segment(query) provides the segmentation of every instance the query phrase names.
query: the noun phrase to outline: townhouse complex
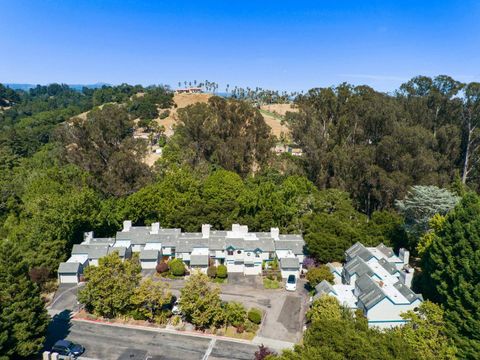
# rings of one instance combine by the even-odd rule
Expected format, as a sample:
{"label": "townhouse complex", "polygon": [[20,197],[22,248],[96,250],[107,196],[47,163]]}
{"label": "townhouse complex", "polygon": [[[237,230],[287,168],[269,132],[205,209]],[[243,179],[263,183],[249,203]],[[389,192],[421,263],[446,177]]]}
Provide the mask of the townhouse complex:
{"label": "townhouse complex", "polygon": [[419,306],[423,300],[421,295],[415,293],[410,289],[413,277],[414,269],[409,266],[409,252],[401,248],[397,257],[392,249],[381,244],[376,247],[367,247],[357,242],[345,252],[345,265],[327,264],[334,277],[334,284],[324,281],[317,285],[315,298],[325,294],[336,297],[342,305],[353,310],[360,309],[367,318],[369,325],[381,328],[387,328],[400,325],[406,322],[400,315],[409,310],[413,310]]}
{"label": "townhouse complex", "polygon": [[280,234],[278,228],[273,228],[268,232],[249,232],[247,226],[237,224],[233,224],[231,230],[212,230],[210,225],[206,224],[202,225],[202,231],[197,233],[182,232],[180,228],[161,228],[159,223],[154,223],[150,226],[132,226],[132,221],[126,220],[123,224],[123,230],[117,232],[115,238],[95,238],[92,232],[85,234],[84,241],[80,244],[73,246],[71,257],[67,261],[60,264],[58,271],[58,275],[60,283],[78,283],[81,279],[85,267],[91,265],[97,265],[99,258],[113,252],[117,252],[122,259],[130,258],[133,253],[138,253],[142,269],[155,269],[158,263],[175,258],[181,258],[188,268],[206,272],[209,265],[226,265],[228,273],[241,273],[245,275],[257,275],[262,273],[262,263],[278,260],[282,276],[286,278],[291,274],[299,276],[302,269],[305,243],[301,235],[291,234]]}

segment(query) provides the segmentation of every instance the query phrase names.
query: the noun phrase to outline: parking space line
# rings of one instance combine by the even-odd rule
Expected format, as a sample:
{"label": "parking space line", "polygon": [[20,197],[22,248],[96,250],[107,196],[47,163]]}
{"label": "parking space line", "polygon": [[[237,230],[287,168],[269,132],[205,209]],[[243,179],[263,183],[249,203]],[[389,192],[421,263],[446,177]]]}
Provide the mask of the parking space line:
{"label": "parking space line", "polygon": [[209,357],[211,353],[216,342],[216,338],[213,338],[210,342],[208,347],[202,359],[203,360],[208,360]]}

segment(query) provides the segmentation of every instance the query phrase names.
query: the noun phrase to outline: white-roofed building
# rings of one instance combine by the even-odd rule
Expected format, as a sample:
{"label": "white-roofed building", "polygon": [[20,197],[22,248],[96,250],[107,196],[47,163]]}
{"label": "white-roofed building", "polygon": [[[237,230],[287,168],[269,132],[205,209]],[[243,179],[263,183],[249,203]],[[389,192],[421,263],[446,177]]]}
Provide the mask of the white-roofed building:
{"label": "white-roofed building", "polygon": [[414,270],[408,265],[409,255],[407,250],[401,249],[398,256],[394,253],[392,249],[381,244],[376,247],[365,247],[360,243],[356,243],[345,252],[346,261],[341,270],[341,278],[339,279],[339,267],[331,264],[327,264],[335,279],[334,285],[324,281],[317,285],[315,299],[324,294],[336,297],[341,304],[353,310],[358,309],[362,310],[368,320],[369,325],[384,328],[388,328],[404,324],[405,320],[401,318],[401,314],[409,310],[413,310],[420,305],[423,300],[422,296],[413,292],[410,288]]}

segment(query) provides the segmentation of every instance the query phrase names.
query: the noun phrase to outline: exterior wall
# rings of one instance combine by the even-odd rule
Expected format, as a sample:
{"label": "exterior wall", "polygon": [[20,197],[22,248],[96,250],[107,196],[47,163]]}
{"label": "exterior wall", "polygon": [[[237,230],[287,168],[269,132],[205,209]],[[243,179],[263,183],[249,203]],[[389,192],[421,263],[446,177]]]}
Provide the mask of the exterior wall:
{"label": "exterior wall", "polygon": [[215,253],[215,258],[225,258],[226,254],[226,251],[224,250],[216,250]]}
{"label": "exterior wall", "polygon": [[131,241],[129,240],[117,240],[114,245],[114,247],[129,247],[131,245]]}
{"label": "exterior wall", "polygon": [[64,284],[68,283],[69,284],[78,284],[79,282],[79,274],[59,274],[59,279],[60,283]]}
{"label": "exterior wall", "polygon": [[227,268],[227,272],[238,273],[243,273],[244,271],[244,263],[242,262],[236,262],[233,260],[228,260],[226,264]]}
{"label": "exterior wall", "polygon": [[367,315],[369,326],[375,326],[381,328],[389,328],[404,324],[406,322],[401,318],[400,314],[405,312],[409,310],[412,310],[420,305],[419,299],[411,304],[407,304],[403,305],[393,304],[390,300],[386,298],[367,311]]}
{"label": "exterior wall", "polygon": [[247,275],[260,275],[262,271],[262,268],[261,263],[257,263],[259,264],[255,264],[245,265],[244,270],[244,274]]}
{"label": "exterior wall", "polygon": [[281,269],[281,274],[282,278],[287,279],[289,275],[293,274],[298,280],[299,276],[299,269],[285,268],[283,269]]}
{"label": "exterior wall", "polygon": [[144,269],[155,269],[158,263],[158,260],[149,261],[143,260],[141,262],[141,268]]}
{"label": "exterior wall", "polygon": [[133,245],[132,246],[132,251],[135,252],[139,252],[143,249],[143,245],[137,244]]}
{"label": "exterior wall", "polygon": [[169,256],[172,255],[172,248],[170,247],[162,247],[162,251],[163,255]]}
{"label": "exterior wall", "polygon": [[90,259],[89,264],[89,265],[98,266],[99,260],[97,259]]}

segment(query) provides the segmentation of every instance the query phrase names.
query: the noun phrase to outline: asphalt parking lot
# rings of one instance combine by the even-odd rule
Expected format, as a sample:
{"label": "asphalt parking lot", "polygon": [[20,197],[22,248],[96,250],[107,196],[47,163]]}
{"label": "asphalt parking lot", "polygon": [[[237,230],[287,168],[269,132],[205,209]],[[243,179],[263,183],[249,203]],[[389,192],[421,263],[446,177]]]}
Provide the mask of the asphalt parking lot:
{"label": "asphalt parking lot", "polygon": [[67,338],[86,347],[86,351],[83,356],[89,358],[107,360],[121,360],[125,359],[132,360],[200,360],[208,358],[210,360],[230,359],[235,360],[251,360],[258,347],[253,345],[222,340],[179,334],[164,333],[153,331],[115,327],[106,325],[72,321]]}

